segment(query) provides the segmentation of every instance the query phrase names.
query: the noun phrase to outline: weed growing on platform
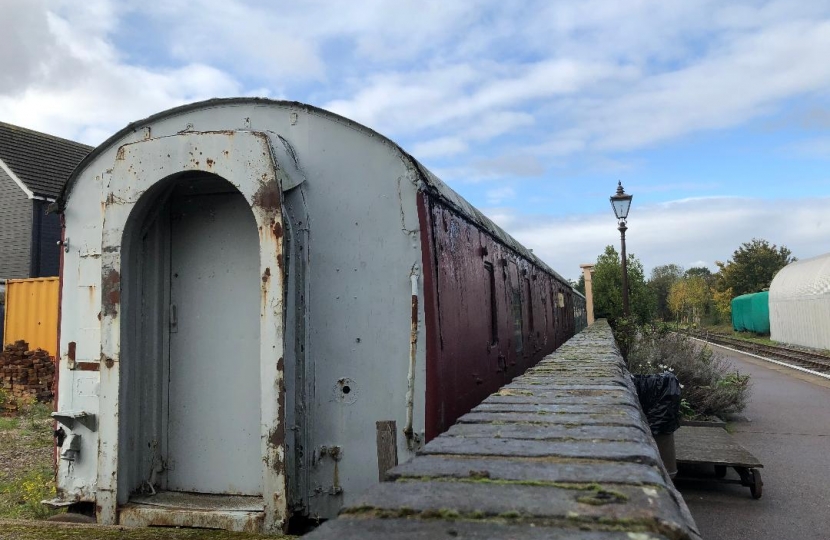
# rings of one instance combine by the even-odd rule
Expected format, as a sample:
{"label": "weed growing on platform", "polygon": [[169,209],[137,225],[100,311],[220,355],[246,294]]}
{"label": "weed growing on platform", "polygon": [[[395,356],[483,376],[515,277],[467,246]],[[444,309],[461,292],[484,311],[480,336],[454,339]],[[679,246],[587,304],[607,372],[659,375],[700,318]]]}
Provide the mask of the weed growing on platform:
{"label": "weed growing on platform", "polygon": [[640,329],[630,346],[628,362],[630,371],[635,374],[651,374],[669,371],[674,373],[681,384],[684,416],[695,418],[704,418],[743,411],[747,404],[751,388],[750,377],[731,370],[728,360],[707,347],[701,346],[681,334],[671,332],[665,327],[649,326]]}

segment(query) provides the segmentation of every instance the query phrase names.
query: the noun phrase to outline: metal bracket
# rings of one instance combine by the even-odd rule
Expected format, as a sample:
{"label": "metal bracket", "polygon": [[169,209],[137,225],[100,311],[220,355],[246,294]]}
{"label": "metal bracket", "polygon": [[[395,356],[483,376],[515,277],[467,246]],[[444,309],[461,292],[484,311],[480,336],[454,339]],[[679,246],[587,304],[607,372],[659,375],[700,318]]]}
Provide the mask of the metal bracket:
{"label": "metal bracket", "polygon": [[96,431],[96,415],[82,411],[60,411],[51,413],[51,417],[61,424],[72,430],[75,423],[81,424],[91,431]]}

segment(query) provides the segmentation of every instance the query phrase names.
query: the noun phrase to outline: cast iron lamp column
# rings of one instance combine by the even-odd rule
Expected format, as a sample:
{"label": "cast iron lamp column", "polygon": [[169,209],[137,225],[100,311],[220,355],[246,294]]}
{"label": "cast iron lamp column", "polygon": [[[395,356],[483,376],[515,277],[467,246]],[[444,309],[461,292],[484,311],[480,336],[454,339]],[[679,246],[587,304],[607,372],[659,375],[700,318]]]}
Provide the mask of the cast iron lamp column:
{"label": "cast iron lamp column", "polygon": [[619,229],[621,236],[622,278],[622,286],[623,316],[630,317],[628,279],[626,253],[625,240],[625,233],[627,229],[626,222],[633,196],[625,193],[620,181],[618,181],[618,187],[616,193],[610,199],[613,209],[618,220]]}

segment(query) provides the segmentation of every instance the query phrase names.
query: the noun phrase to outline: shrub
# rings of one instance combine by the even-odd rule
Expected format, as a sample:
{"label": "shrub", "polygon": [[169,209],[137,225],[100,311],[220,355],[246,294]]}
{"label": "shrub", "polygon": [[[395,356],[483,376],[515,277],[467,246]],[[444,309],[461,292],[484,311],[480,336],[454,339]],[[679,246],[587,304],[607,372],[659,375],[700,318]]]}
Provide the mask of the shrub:
{"label": "shrub", "polygon": [[629,347],[628,363],[630,371],[635,374],[649,374],[670,371],[676,375],[681,385],[684,416],[703,417],[739,412],[745,408],[749,398],[751,386],[749,375],[743,375],[736,371],[732,371],[731,366],[726,358],[680,334],[670,331],[668,327],[660,325],[643,327],[638,332]]}

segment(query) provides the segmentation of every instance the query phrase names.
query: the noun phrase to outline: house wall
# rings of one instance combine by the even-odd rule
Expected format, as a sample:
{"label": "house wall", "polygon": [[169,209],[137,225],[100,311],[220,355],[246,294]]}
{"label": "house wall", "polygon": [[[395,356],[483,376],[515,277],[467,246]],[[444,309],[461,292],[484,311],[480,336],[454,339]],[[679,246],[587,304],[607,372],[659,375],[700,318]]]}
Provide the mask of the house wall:
{"label": "house wall", "polygon": [[59,275],[60,249],[57,243],[61,240],[60,219],[57,213],[46,214],[46,209],[50,203],[36,200],[33,202],[33,229],[31,249],[30,277],[53,277]]}
{"label": "house wall", "polygon": [[15,182],[0,167],[0,279],[29,278],[32,220],[32,202]]}

